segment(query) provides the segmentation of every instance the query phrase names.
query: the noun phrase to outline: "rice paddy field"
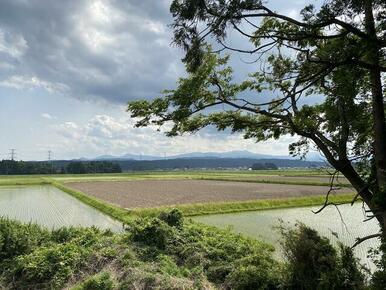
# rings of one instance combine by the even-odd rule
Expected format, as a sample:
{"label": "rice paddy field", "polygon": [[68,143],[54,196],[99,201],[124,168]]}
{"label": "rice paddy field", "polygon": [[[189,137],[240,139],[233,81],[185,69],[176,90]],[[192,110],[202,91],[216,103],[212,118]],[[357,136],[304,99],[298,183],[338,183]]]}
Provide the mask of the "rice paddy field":
{"label": "rice paddy field", "polygon": [[[330,176],[328,171],[320,169],[310,170],[284,170],[274,170],[246,171],[236,170],[232,171],[228,170],[206,171],[165,171],[133,172],[114,174],[90,174],[74,175],[70,174],[62,175],[36,175],[14,176],[0,176],[0,185],[5,184],[28,184],[54,181],[63,182],[92,181],[111,181],[152,180],[187,179],[204,180],[237,181],[259,183],[297,184],[298,185],[317,185],[326,186],[330,185]],[[341,186],[348,186],[347,180],[340,176],[337,183]]]}
{"label": "rice paddy field", "polygon": [[[319,214],[313,214],[320,207],[305,207],[245,212],[241,213],[223,214],[199,216],[193,218],[194,220],[205,224],[223,228],[227,228],[238,233],[262,240],[274,245],[278,250],[278,256],[283,255],[280,252],[280,234],[277,226],[294,226],[298,221],[310,227],[318,230],[319,234],[328,238],[336,245],[339,241],[348,246],[354,245],[356,238],[379,232],[379,226],[374,219],[365,223],[362,221],[365,217],[361,203],[357,203],[352,206],[347,204],[339,206],[338,209],[334,207],[328,207]],[[362,263],[367,265],[369,269],[374,269],[374,265],[367,257],[367,253],[370,248],[375,248],[379,246],[379,240],[375,239],[370,239],[355,247],[354,251],[356,256],[360,258]]]}
{"label": "rice paddy field", "polygon": [[[376,221],[362,223],[363,215],[359,204],[352,207],[345,205],[340,206],[342,218],[335,208],[328,208],[319,215],[314,215],[309,206],[321,205],[330,183],[330,175],[324,170],[276,170],[274,171],[181,171],[159,172],[139,172],[116,174],[61,175],[43,176],[0,176],[0,215],[26,222],[35,222],[50,228],[73,225],[109,228],[115,231],[122,230],[121,222],[125,222],[138,216],[154,215],[167,208],[178,207],[185,216],[195,216],[194,221],[222,228],[228,228],[238,233],[266,241],[278,247],[279,234],[273,228],[281,218],[288,225],[300,221],[312,227],[335,242],[338,238],[348,245],[354,244],[355,238],[378,231]],[[347,180],[340,178],[331,197],[339,203],[349,203],[353,196],[353,189],[348,185]],[[366,254],[369,247],[377,245],[375,240],[363,244],[357,250],[357,255],[367,263]]]}
{"label": "rice paddy field", "polygon": [[121,231],[122,227],[121,223],[93,208],[81,202],[77,199],[67,194],[55,187],[47,185],[33,185],[31,186],[10,186],[0,187],[0,215],[27,223],[36,223],[44,226],[48,228],[57,228],[67,226],[81,226],[86,227],[95,226],[102,229],[110,229],[114,231]]}

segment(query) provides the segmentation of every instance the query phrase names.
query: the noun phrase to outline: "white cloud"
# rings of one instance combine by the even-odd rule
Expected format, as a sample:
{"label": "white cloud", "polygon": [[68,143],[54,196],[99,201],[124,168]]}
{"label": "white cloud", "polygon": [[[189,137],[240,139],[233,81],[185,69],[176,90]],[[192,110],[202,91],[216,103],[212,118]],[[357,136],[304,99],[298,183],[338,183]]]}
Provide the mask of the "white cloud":
{"label": "white cloud", "polygon": [[64,92],[68,90],[68,88],[66,85],[59,83],[52,83],[41,79],[35,76],[14,75],[0,82],[0,86],[12,88],[19,90],[26,90],[38,88],[42,88],[46,90],[51,93],[54,92]]}
{"label": "white cloud", "polygon": [[60,142],[55,145],[58,148],[54,150],[67,156],[80,157],[82,156],[89,157],[105,154],[122,155],[128,153],[141,154],[162,155],[165,153],[171,155],[196,151],[208,152],[213,151],[224,152],[234,150],[248,150],[254,152],[266,154],[284,155],[288,155],[288,144],[296,139],[292,137],[286,137],[282,140],[271,142],[256,143],[252,140],[245,140],[240,134],[224,134],[219,138],[217,131],[203,131],[193,134],[171,138],[166,137],[162,132],[158,132],[156,127],[138,128],[134,128],[134,120],[127,118],[116,118],[106,115],[96,115],[85,124],[81,125],[74,122],[67,122],[52,126],[59,137]]}
{"label": "white cloud", "polygon": [[54,119],[53,116],[52,116],[48,113],[42,113],[41,116],[42,118],[50,120]]}

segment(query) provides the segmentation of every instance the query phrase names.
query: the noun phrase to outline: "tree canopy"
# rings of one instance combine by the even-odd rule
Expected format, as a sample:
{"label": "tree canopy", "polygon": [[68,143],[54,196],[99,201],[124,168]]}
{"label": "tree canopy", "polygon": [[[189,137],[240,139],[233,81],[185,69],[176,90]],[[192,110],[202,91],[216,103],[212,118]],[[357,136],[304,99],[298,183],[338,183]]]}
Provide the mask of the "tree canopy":
{"label": "tree canopy", "polygon": [[[176,89],[164,91],[164,95],[150,101],[142,100],[130,102],[128,108],[132,117],[138,118],[137,126],[160,125],[171,122],[173,126],[166,134],[173,136],[187,132],[194,132],[211,124],[220,130],[230,129],[234,132],[242,132],[246,138],[262,141],[289,134],[299,136],[299,140],[288,147],[292,155],[304,155],[312,145],[317,148],[334,168],[348,179],[358,193],[353,201],[360,197],[373,212],[368,218],[377,218],[382,228],[386,228],[386,132],[384,95],[385,91],[386,51],[386,1],[367,0],[328,0],[319,8],[309,5],[300,11],[301,20],[271,10],[264,0],[174,0],[170,7],[173,17],[174,41],[186,51],[184,61],[188,75],[179,79]],[[254,57],[251,67],[255,70],[244,81],[236,82],[226,52],[246,54]],[[251,49],[231,46],[228,42],[230,33],[236,33],[245,38]],[[307,102],[311,96],[318,97],[321,101]],[[329,205],[328,196],[325,205]]]}

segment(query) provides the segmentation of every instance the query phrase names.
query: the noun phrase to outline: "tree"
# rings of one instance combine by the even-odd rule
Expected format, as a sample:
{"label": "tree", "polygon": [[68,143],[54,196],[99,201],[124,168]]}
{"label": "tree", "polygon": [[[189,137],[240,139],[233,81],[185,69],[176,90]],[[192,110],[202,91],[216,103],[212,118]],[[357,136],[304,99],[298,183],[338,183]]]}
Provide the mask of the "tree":
{"label": "tree", "polygon": [[[220,130],[229,128],[234,132],[243,132],[245,137],[261,141],[287,134],[299,136],[299,141],[289,145],[290,152],[294,155],[304,155],[311,145],[316,147],[336,170],[345,176],[357,191],[354,201],[360,197],[372,211],[370,218],[377,218],[384,233],[386,226],[386,142],[385,107],[383,98],[386,67],[386,2],[382,0],[330,0],[316,10],[312,5],[306,6],[300,13],[303,20],[298,20],[276,12],[259,0],[173,0],[171,7],[173,16],[174,42],[186,50],[184,60],[188,76],[179,80],[177,89],[165,91],[164,96],[150,101],[139,100],[129,103],[128,109],[132,117],[139,118],[136,126],[162,125],[169,121],[174,125],[167,135],[172,136],[188,132],[194,132],[210,124]],[[227,65],[229,57],[222,54],[225,50],[254,56],[256,61],[251,64],[260,63],[260,68],[243,82],[235,83],[232,78],[232,68]],[[251,48],[233,47],[227,43],[229,33],[237,33],[250,42]],[[308,96],[322,96],[322,102],[310,104],[306,102]],[[275,91],[276,97],[266,96],[268,91]],[[327,193],[325,206],[330,204]],[[212,41],[214,49],[207,42]]]}
{"label": "tree", "polygon": [[279,168],[273,163],[269,163],[265,162],[267,163],[254,163],[251,168],[253,169],[251,170],[276,170]]}

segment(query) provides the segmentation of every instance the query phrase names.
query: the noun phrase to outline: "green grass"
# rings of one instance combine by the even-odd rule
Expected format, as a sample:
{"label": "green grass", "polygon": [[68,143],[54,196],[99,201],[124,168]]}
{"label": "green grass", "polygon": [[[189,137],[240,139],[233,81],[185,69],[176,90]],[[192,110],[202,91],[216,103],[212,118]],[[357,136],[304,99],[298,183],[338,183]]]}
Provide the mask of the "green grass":
{"label": "green grass", "polygon": [[[297,185],[318,186],[330,186],[330,182],[319,182],[315,181],[299,180],[290,181],[286,180],[282,180],[278,179],[279,180],[261,179],[253,179],[255,180],[249,179],[236,179],[228,177],[203,177],[201,178],[194,178],[197,179],[204,180],[223,181],[228,182],[226,181],[239,182],[259,183],[272,184],[276,184]],[[352,185],[348,183],[340,183],[335,186],[342,187],[352,187]]]}
{"label": "green grass", "polygon": [[[160,212],[174,208],[178,208],[184,216],[193,216],[213,214],[231,213],[238,212],[264,210],[283,208],[305,207],[308,206],[322,205],[325,200],[325,195],[318,196],[310,196],[293,198],[279,199],[267,199],[237,202],[206,203],[183,205],[169,206],[153,208],[136,209],[132,211],[132,214],[140,216],[157,216]],[[350,203],[353,198],[353,194],[341,194],[339,195],[331,196],[329,201],[337,203]]]}
{"label": "green grass", "polygon": [[0,176],[0,186],[4,186],[21,185],[38,185],[51,184],[52,182],[50,179],[41,177],[29,177],[31,176],[25,177],[18,176],[12,177],[6,177],[2,176],[1,178]]}

